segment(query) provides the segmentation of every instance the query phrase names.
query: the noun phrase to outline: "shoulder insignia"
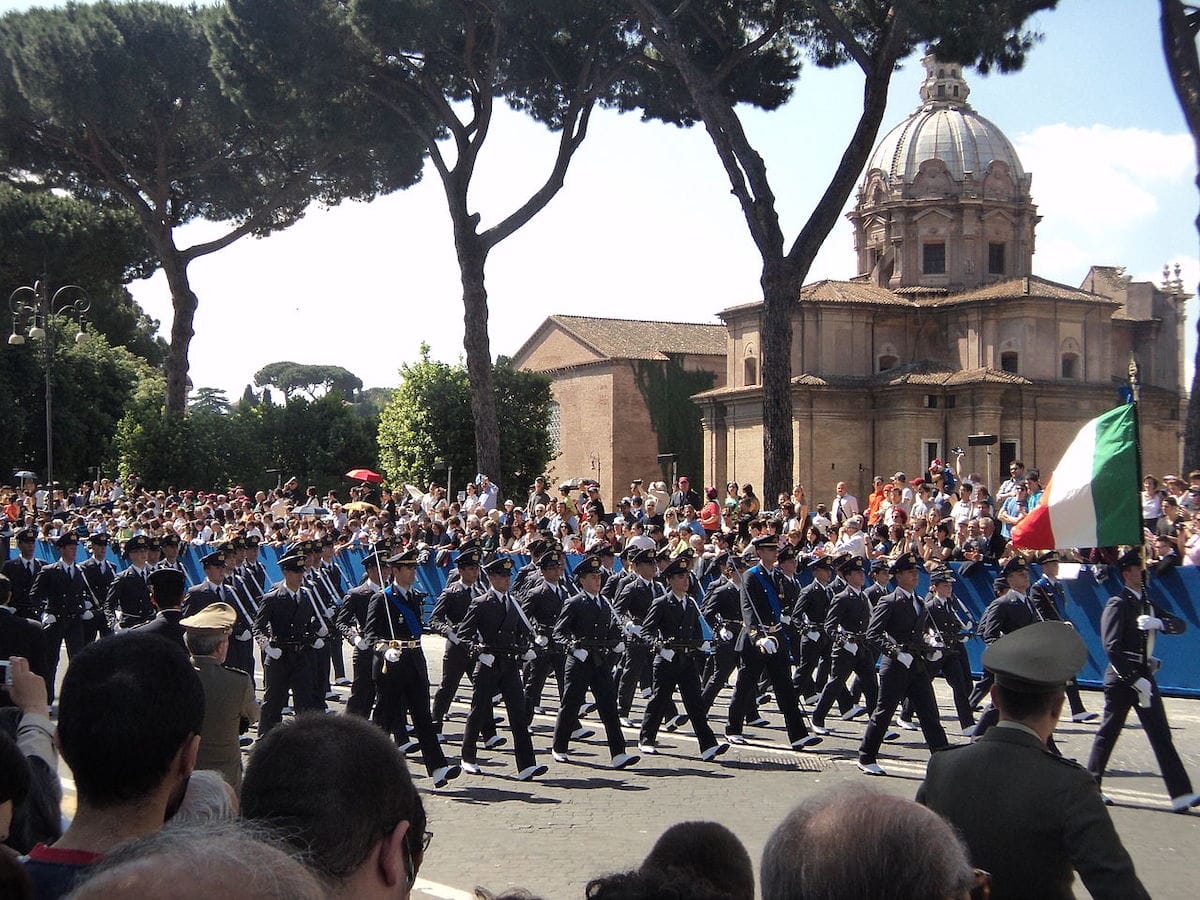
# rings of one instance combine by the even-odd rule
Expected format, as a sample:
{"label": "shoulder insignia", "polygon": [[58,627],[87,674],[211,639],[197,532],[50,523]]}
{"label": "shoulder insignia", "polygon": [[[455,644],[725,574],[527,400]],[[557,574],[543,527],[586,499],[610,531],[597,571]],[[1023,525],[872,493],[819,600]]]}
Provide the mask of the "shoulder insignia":
{"label": "shoulder insignia", "polygon": [[221,668],[224,670],[249,678],[250,676],[248,672],[230,665],[223,664]]}
{"label": "shoulder insignia", "polygon": [[1073,758],[1069,758],[1053,753],[1045,748],[1042,752],[1047,756],[1059,763],[1071,768],[1083,771],[1085,767]]}

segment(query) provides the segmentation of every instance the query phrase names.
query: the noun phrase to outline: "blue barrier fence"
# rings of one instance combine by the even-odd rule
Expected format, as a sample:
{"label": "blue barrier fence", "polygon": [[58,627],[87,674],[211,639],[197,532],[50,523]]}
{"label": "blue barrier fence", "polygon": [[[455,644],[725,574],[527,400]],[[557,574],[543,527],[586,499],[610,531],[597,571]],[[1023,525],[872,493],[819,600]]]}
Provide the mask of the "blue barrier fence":
{"label": "blue barrier fence", "polygon": [[[1179,636],[1166,636],[1156,642],[1155,655],[1164,661],[1157,680],[1164,694],[1200,698],[1200,567],[1177,567],[1161,578],[1150,577],[1149,593],[1156,603],[1188,623],[1188,632]],[[1059,573],[1067,594],[1066,613],[1087,645],[1088,659],[1077,680],[1085,686],[1101,686],[1107,659],[1099,635],[1101,615],[1108,598],[1121,590],[1117,580],[1104,571],[1099,579],[1091,567],[1062,564]],[[954,590],[977,621],[992,598],[992,582],[997,573],[995,566],[974,565],[964,577],[961,572],[963,564],[951,563],[959,578]],[[425,611],[427,617],[434,601],[444,588],[453,564],[449,554],[442,554],[442,563],[431,562],[417,568],[417,585],[430,596]],[[334,561],[342,571],[347,588],[362,582],[364,550],[347,548],[337,552]],[[188,574],[189,584],[198,584],[205,578],[198,560],[212,549],[206,546],[189,545],[181,549],[181,557]],[[281,580],[275,548],[263,545],[259,555],[272,582]],[[974,639],[967,643],[972,669],[977,674],[981,673],[982,640]],[[58,560],[57,550],[51,542],[39,541],[34,554],[46,563]],[[108,558],[119,570],[128,565],[110,547]],[[923,593],[929,590],[928,576],[923,572],[918,590]],[[571,571],[581,557],[572,554],[566,562]],[[528,556],[513,555],[518,567],[530,561]],[[801,573],[802,580],[810,580],[806,573]]]}

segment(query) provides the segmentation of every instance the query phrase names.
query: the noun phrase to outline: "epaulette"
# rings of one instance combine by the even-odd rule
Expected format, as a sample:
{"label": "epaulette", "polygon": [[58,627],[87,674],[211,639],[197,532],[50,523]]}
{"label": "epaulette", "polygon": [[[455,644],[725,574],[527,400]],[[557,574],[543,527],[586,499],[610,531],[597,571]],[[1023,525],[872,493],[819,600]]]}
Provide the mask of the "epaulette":
{"label": "epaulette", "polygon": [[1042,749],[1044,754],[1062,764],[1075,769],[1083,770],[1086,768],[1073,758],[1068,758],[1052,752],[1048,749]]}
{"label": "epaulette", "polygon": [[231,666],[232,665],[223,664],[222,669],[244,676],[248,678],[251,677],[249,673],[241,669]]}

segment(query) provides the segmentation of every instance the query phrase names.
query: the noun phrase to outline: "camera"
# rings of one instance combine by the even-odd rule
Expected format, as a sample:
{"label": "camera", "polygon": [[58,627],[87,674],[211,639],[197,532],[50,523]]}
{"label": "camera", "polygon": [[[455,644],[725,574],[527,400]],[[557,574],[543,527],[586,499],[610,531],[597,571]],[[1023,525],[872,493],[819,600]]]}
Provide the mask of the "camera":
{"label": "camera", "polygon": [[960,445],[955,447],[951,448],[951,453],[956,454],[954,455],[960,456],[964,455],[965,451]]}

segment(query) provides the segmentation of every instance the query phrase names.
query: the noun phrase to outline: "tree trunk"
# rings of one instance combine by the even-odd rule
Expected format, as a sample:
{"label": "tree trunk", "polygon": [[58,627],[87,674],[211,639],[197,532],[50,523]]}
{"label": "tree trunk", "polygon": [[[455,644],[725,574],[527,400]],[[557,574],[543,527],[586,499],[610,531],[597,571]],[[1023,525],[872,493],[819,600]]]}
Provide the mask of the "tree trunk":
{"label": "tree trunk", "polygon": [[[1200,67],[1194,33],[1188,18],[1188,12],[1181,0],[1161,0],[1161,14],[1160,21],[1165,59],[1172,83],[1193,139],[1197,160],[1197,167],[1200,172]],[[1200,343],[1198,345],[1184,431],[1183,470],[1189,471],[1200,467]],[[1200,216],[1195,221],[1200,232]],[[1196,183],[1200,190],[1200,173]]]}
{"label": "tree trunk", "polygon": [[763,294],[760,341],[761,351],[761,379],[763,394],[763,428],[764,480],[760,495],[765,508],[772,505],[779,493],[791,494],[792,489],[794,453],[791,379],[792,309],[798,298],[798,284],[782,261],[766,261],[760,281]]}
{"label": "tree trunk", "polygon": [[165,364],[166,380],[165,414],[169,417],[182,417],[187,409],[189,358],[190,343],[194,335],[194,316],[199,301],[190,286],[187,270],[187,261],[176,251],[160,253],[161,263],[171,292],[174,315],[171,330],[171,338]]}
{"label": "tree trunk", "polygon": [[456,223],[455,238],[463,292],[464,320],[464,344],[467,370],[471,388],[471,405],[474,422],[476,466],[479,473],[487,474],[494,484],[500,485],[500,462],[499,429],[496,407],[488,324],[489,308],[484,274],[487,252],[480,237],[474,232],[473,224],[460,226]]}

